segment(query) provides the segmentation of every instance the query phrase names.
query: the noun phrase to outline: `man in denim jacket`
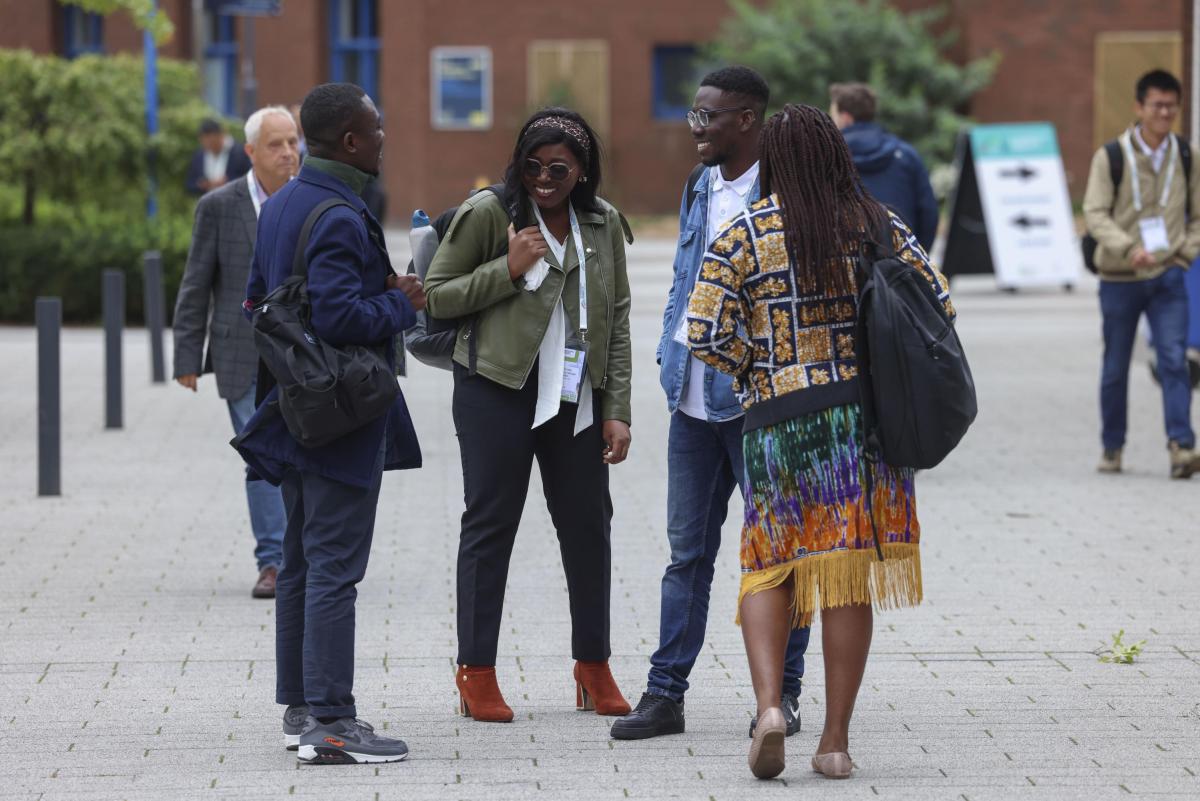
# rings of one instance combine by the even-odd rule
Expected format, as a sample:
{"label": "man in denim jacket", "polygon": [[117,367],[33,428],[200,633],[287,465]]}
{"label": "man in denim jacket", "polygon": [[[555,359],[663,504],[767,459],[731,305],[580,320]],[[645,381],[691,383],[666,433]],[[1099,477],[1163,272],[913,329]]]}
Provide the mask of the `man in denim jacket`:
{"label": "man in denim jacket", "polygon": [[[634,712],[614,723],[610,734],[617,739],[641,739],[684,732],[684,695],[689,686],[687,679],[703,645],[716,555],[731,493],[743,478],[742,409],[733,391],[732,379],[691,357],[680,329],[685,324],[688,300],[708,244],[724,223],[759,198],[758,169],[758,140],[769,95],[765,80],[751,69],[735,66],[713,72],[703,79],[688,119],[701,163],[686,186],[680,212],[680,236],[657,355],[661,381],[672,416],[668,442],[668,535],[672,557],[662,580],[659,647],[652,656],[647,689]],[[788,644],[782,702],[790,736],[800,729],[798,701],[809,629],[795,630]]]}

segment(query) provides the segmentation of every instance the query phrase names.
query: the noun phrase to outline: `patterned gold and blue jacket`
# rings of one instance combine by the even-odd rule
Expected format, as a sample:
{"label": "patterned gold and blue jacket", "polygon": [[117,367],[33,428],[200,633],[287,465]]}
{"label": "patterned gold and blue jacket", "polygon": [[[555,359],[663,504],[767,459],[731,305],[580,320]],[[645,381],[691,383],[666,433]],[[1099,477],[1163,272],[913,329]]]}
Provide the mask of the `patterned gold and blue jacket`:
{"label": "patterned gold and blue jacket", "polygon": [[[770,195],[731,220],[706,253],[688,307],[688,348],[700,359],[735,378],[734,388],[747,412],[745,427],[748,431],[819,410],[859,401],[855,350],[857,299],[855,275],[857,251],[843,258],[853,293],[845,296],[807,295],[800,290],[786,248],[782,214],[777,195]],[[927,278],[950,315],[954,315],[945,277],[934,267],[913,233],[896,214],[889,212],[895,254]]]}

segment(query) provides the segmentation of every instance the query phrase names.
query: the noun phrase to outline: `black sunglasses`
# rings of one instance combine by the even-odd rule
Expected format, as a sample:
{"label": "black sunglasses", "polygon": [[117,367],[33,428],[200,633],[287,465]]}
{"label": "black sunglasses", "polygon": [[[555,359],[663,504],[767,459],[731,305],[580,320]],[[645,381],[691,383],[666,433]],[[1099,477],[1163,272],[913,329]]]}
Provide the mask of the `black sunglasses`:
{"label": "black sunglasses", "polygon": [[535,159],[530,158],[525,160],[523,172],[526,177],[537,179],[545,172],[551,181],[556,182],[565,181],[575,169],[562,162],[555,162],[548,165],[544,165]]}

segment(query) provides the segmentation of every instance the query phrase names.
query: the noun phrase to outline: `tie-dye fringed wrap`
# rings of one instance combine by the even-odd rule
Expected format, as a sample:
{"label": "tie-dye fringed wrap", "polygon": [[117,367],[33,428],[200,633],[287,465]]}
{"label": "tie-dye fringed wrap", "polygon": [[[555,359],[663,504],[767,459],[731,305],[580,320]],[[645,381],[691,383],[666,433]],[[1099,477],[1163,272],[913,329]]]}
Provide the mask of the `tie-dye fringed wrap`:
{"label": "tie-dye fringed wrap", "polygon": [[[742,579],[738,607],[746,594],[776,587],[794,577],[793,622],[795,626],[807,625],[816,609],[872,602],[878,609],[917,605],[922,599],[918,522],[915,508],[914,470],[869,463],[862,455],[859,406],[839,406],[748,432],[744,439],[745,471],[745,516],[741,547]],[[874,469],[874,509],[885,560],[878,561],[871,524],[864,502],[863,469]]]}

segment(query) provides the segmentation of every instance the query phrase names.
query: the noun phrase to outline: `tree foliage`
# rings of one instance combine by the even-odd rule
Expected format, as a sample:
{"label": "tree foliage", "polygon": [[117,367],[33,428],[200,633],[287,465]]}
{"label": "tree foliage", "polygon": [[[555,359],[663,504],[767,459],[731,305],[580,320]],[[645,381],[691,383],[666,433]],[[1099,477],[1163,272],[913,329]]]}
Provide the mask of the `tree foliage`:
{"label": "tree foliage", "polygon": [[869,83],[879,96],[878,122],[913,144],[928,161],[948,161],[953,157],[956,135],[967,120],[961,113],[972,96],[990,82],[999,58],[995,54],[960,66],[947,59],[944,52],[953,39],[935,34],[932,29],[946,12],[938,8],[905,14],[890,6],[886,0],[773,0],[764,8],[744,0],[731,0],[732,12],[707,55],[723,63],[738,63],[753,67],[767,79],[776,108],[786,102],[806,103],[828,109],[830,83],[857,81]]}
{"label": "tree foliage", "polygon": [[194,64],[159,59],[158,80],[160,131],[153,139],[146,134],[142,60],[128,56],[82,56],[71,61],[24,51],[0,50],[0,185],[21,187],[20,216],[26,225],[32,225],[40,199],[97,207],[134,216],[144,213],[149,180],[149,164],[153,153],[161,207],[165,213],[184,212],[191,208],[182,186],[187,162],[196,145],[195,132],[201,120],[213,112],[199,99],[199,80]]}
{"label": "tree foliage", "polygon": [[156,43],[161,44],[170,39],[174,30],[173,24],[165,12],[156,8],[155,0],[59,0],[64,5],[75,6],[89,12],[105,15],[120,11],[128,11],[137,28],[150,31]]}

